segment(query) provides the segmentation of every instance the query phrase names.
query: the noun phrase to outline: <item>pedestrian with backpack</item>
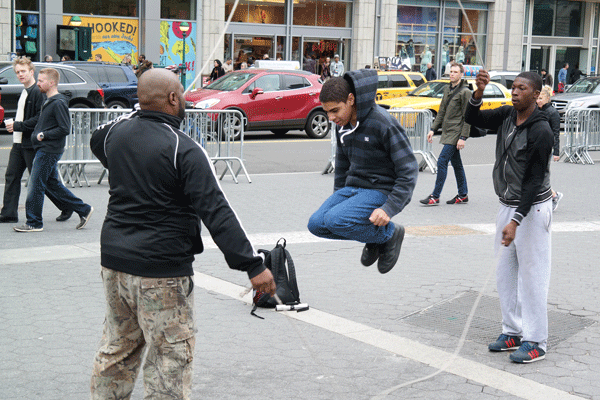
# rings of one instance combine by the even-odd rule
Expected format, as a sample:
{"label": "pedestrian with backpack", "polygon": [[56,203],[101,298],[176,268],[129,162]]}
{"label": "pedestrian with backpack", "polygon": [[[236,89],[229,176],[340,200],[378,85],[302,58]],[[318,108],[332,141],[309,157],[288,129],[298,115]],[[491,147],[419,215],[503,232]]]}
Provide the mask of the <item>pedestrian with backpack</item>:
{"label": "pedestrian with backpack", "polygon": [[310,218],[307,229],[316,236],[332,239],[360,241],[365,244],[360,262],[368,267],[377,261],[379,273],[388,273],[397,262],[404,236],[405,228],[390,221],[392,217],[402,211],[411,199],[418,175],[418,165],[407,136],[397,120],[374,101],[378,84],[377,71],[369,69],[346,72],[343,77],[333,77],[323,85],[319,99],[330,120],[337,124],[337,146],[335,162],[334,192]]}

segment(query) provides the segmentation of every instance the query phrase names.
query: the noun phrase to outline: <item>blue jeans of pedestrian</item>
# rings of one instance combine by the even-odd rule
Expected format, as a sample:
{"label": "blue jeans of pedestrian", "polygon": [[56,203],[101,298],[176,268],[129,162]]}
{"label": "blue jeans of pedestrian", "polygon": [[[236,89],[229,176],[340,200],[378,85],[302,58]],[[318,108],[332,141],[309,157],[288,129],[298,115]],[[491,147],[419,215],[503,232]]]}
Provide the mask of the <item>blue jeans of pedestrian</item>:
{"label": "blue jeans of pedestrian", "polygon": [[458,194],[465,197],[468,193],[467,181],[459,150],[453,145],[445,144],[439,156],[437,164],[437,176],[434,190],[432,194],[434,197],[439,198],[441,194],[447,175],[448,165],[449,161],[452,164],[457,182]]}
{"label": "blue jeans of pedestrian", "polygon": [[43,222],[42,215],[44,200],[44,196],[47,189],[66,207],[62,210],[72,210],[82,217],[89,213],[91,206],[84,203],[63,185],[59,179],[57,166],[62,154],[46,153],[40,150],[36,152],[33,163],[26,202],[26,209],[27,225],[37,228],[43,228]]}
{"label": "blue jeans of pedestrian", "polygon": [[385,226],[375,226],[368,220],[374,210],[384,205],[387,200],[387,195],[376,190],[353,187],[345,187],[333,193],[310,218],[308,224],[309,231],[319,237],[343,240],[353,240],[364,243],[384,243],[390,240],[394,231],[394,225],[391,221]]}

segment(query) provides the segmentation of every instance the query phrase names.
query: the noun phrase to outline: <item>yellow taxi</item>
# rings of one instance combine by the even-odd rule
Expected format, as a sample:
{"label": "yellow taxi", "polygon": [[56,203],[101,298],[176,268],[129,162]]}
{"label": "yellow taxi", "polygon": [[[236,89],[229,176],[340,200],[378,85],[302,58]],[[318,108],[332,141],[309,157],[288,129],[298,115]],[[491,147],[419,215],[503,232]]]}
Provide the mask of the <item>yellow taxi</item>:
{"label": "yellow taxi", "polygon": [[[434,119],[437,114],[443,95],[443,91],[446,86],[450,84],[450,80],[436,80],[430,81],[420,86],[404,97],[377,101],[378,104],[387,109],[398,108],[406,110],[415,109],[413,110],[427,109],[432,112]],[[486,86],[483,95],[483,103],[481,109],[493,109],[498,108],[504,105],[512,105],[511,96],[511,92],[505,87],[499,83],[491,82]],[[474,79],[467,79],[468,86],[472,90],[476,87]]]}
{"label": "yellow taxi", "polygon": [[376,100],[390,99],[404,96],[427,81],[424,75],[418,72],[402,71],[378,71],[378,87]]}

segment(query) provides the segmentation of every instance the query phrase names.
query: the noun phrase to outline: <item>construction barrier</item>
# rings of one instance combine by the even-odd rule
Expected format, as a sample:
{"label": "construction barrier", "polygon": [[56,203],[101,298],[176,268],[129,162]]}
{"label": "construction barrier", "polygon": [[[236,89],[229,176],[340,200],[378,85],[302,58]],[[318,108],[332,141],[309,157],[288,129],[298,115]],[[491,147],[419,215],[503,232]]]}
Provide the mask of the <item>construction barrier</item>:
{"label": "construction barrier", "polygon": [[[419,164],[419,170],[422,171],[428,166],[433,174],[437,173],[437,158],[432,151],[432,144],[427,141],[427,135],[431,128],[433,117],[432,113],[428,110],[414,110],[392,109],[388,112],[400,122],[407,135],[414,153],[422,156],[422,160]],[[335,155],[337,146],[336,133],[336,126],[332,121],[330,130],[331,136],[331,154],[328,163],[322,173],[325,174],[333,172],[335,168]]]}
{"label": "construction barrier", "polygon": [[[234,180],[238,184],[238,174],[243,171],[248,181],[252,182],[245,167],[243,159],[244,121],[243,115],[237,110],[194,110],[186,110],[186,116],[180,128],[206,150],[213,164],[224,163],[225,167],[220,180],[229,172]],[[90,186],[85,169],[88,164],[100,164],[91,151],[90,146],[91,135],[97,127],[133,111],[129,109],[70,109],[72,128],[71,134],[67,136],[65,150],[59,163],[59,174],[64,183],[73,186],[86,184]],[[107,171],[104,169],[97,183],[101,183]]]}
{"label": "construction barrier", "polygon": [[565,156],[565,162],[588,164],[594,164],[589,152],[593,150],[600,150],[600,109],[583,109],[576,108],[567,110],[565,117],[564,129],[565,135],[565,143],[561,150],[561,157]]}

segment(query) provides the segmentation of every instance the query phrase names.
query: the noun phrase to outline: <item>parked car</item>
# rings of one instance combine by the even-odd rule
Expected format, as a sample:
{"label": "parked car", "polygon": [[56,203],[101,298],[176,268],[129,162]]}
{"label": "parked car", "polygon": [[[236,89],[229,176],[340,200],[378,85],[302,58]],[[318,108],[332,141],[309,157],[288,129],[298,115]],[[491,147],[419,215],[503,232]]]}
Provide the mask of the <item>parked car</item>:
{"label": "parked car", "polygon": [[107,107],[116,109],[131,108],[138,102],[137,89],[137,77],[131,68],[125,64],[121,64],[102,62],[74,61],[67,61],[62,63],[72,65],[80,69],[85,70],[99,85],[104,90],[104,100]]}
{"label": "parked car", "polygon": [[[58,87],[59,92],[65,95],[69,100],[69,108],[104,108],[104,95],[103,91],[95,81],[88,73],[73,66],[49,63],[34,62],[36,80],[40,70],[47,67],[55,68],[60,73],[60,81]],[[7,63],[7,65],[0,65],[0,89],[2,96],[2,104],[5,110],[5,114],[6,118],[15,118],[19,98],[23,90],[23,86],[18,79],[13,69],[12,63]]]}
{"label": "parked car", "polygon": [[[203,88],[190,91],[186,96],[186,101],[192,103],[194,108],[218,110],[239,110],[243,115],[244,121],[234,121],[231,125],[241,127],[243,122],[246,131],[269,130],[278,135],[282,135],[293,129],[305,130],[308,136],[312,138],[323,138],[328,134],[330,126],[327,115],[323,110],[319,100],[319,96],[322,86],[319,80],[319,76],[306,71],[294,70],[280,70],[258,69],[252,68],[229,73]],[[239,127],[233,136],[238,137],[240,131]]]}
{"label": "parked car", "polygon": [[[393,99],[378,101],[377,103],[383,107],[389,109],[393,108],[414,109],[428,109],[432,112],[434,119],[437,114],[443,95],[443,89],[451,83],[448,79],[430,81],[420,86],[404,97]],[[503,86],[494,82],[490,82],[486,87],[483,94],[483,104],[481,109],[492,109],[500,107],[504,105],[512,105],[511,98],[511,92]],[[467,78],[467,82],[471,91],[475,86],[475,80]]]}
{"label": "parked car", "polygon": [[495,82],[500,84],[510,90],[514,81],[521,72],[501,71],[489,71],[490,78],[491,82]]}
{"label": "parked car", "polygon": [[389,99],[391,98],[402,97],[408,94],[408,93],[427,81],[424,75],[418,72],[396,71],[378,71],[378,88],[376,96],[377,100]]}
{"label": "parked car", "polygon": [[551,99],[552,106],[557,109],[561,117],[561,121],[564,121],[566,111],[572,108],[600,108],[600,77],[586,77],[580,79],[568,88],[566,92],[554,95]]}

